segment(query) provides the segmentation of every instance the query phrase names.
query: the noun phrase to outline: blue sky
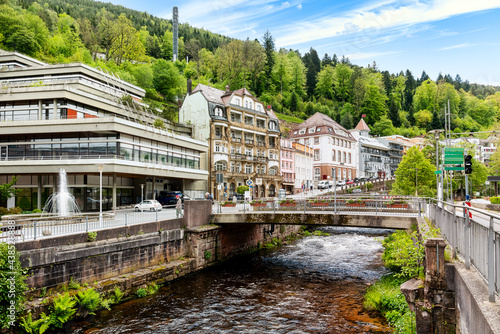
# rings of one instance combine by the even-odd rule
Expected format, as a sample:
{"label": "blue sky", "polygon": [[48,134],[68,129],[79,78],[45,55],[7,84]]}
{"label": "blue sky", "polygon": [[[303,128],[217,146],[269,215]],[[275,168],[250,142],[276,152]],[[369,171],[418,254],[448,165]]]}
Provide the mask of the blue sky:
{"label": "blue sky", "polygon": [[439,73],[450,74],[454,77],[459,74],[462,79],[483,84],[500,85],[500,0],[429,0],[425,1],[365,0],[342,1],[328,0],[292,0],[284,1],[262,0],[251,1],[235,0],[165,0],[112,0],[111,2],[171,20],[173,6],[179,7],[179,21],[193,26],[240,39],[260,39],[268,29],[276,40],[276,48],[297,49],[303,54],[313,47],[322,59],[324,54],[349,57],[352,63],[365,67],[375,61],[380,69],[395,73],[409,69],[418,78],[424,69],[432,79],[436,79]]}

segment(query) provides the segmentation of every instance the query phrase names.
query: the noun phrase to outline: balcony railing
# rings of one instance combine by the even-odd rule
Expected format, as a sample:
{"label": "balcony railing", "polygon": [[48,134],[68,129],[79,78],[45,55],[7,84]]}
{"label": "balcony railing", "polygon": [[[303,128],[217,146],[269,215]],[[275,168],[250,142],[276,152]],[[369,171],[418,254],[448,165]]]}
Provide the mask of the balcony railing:
{"label": "balcony railing", "polygon": [[245,144],[253,145],[254,144],[254,140],[249,139],[245,139]]}
{"label": "balcony railing", "polygon": [[242,140],[242,138],[234,137],[232,137],[232,141],[235,142],[241,142]]}
{"label": "balcony railing", "polygon": [[259,146],[265,146],[265,142],[262,141],[258,141],[257,144]]}

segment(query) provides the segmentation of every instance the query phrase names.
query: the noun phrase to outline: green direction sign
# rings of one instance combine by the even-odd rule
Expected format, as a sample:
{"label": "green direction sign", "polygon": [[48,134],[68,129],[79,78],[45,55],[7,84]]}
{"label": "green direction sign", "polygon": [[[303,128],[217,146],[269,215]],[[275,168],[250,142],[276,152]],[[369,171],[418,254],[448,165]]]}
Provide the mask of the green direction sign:
{"label": "green direction sign", "polygon": [[435,174],[442,174],[442,171],[440,170],[436,171],[435,170]]}
{"label": "green direction sign", "polygon": [[464,167],[446,167],[445,165],[444,170],[462,171],[464,170]]}
{"label": "green direction sign", "polygon": [[[454,164],[464,164],[464,148],[445,148],[444,151],[444,163],[445,165]],[[459,170],[457,169],[449,169],[452,170]]]}

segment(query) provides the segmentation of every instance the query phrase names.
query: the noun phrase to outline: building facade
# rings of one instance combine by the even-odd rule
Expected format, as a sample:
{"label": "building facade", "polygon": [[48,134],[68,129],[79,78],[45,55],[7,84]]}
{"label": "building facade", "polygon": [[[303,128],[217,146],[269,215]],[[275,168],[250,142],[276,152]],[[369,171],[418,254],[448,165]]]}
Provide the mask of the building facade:
{"label": "building facade", "polygon": [[191,138],[191,128],[173,125],[164,120],[165,129],[157,129],[153,125],[158,117],[148,112],[141,100],[145,93],[142,89],[103,72],[82,64],[48,65],[20,54],[9,52],[0,52],[0,114],[0,183],[6,183],[14,176],[20,176],[15,186],[20,192],[6,204],[10,207],[19,205],[23,210],[42,209],[48,197],[57,190],[60,169],[66,170],[69,188],[82,212],[99,210],[100,186],[99,165],[103,170],[103,209],[108,210],[135,203],[142,198],[154,198],[161,190],[180,190],[192,197],[201,197],[206,188],[208,173],[202,164],[209,145]]}
{"label": "building facade", "polygon": [[316,113],[305,121],[290,131],[290,139],[301,144],[312,147],[314,151],[313,160],[313,172],[314,186],[317,186],[320,180],[333,180],[333,178],[340,180],[352,179],[356,177],[356,167],[354,159],[355,144],[356,140],[348,131],[329,117],[321,113]]}
{"label": "building facade", "polygon": [[295,183],[295,151],[292,145],[293,142],[291,140],[282,138],[280,142],[281,142],[281,151],[280,155],[281,171],[281,175],[283,176],[283,180],[282,187],[289,193],[294,193]]}
{"label": "building facade", "polygon": [[[188,81],[188,93],[179,112],[180,122],[193,124],[193,136],[198,140],[208,142],[209,146],[208,160],[210,192],[214,194],[214,198],[221,200],[234,194],[238,186],[251,184],[252,188],[252,194],[254,198],[275,197],[278,189],[282,187],[282,178],[280,170],[280,141],[281,137],[278,120],[270,108],[266,108],[245,88],[230,92],[229,87],[224,91],[201,84],[191,91]],[[217,181],[217,174],[221,175],[222,179]]]}
{"label": "building facade", "polygon": [[293,142],[292,145],[295,151],[294,156],[295,178],[294,183],[294,193],[298,193],[310,188],[313,184],[313,164],[314,150],[312,147],[306,146],[297,142]]}
{"label": "building facade", "polygon": [[364,120],[362,118],[356,127],[356,128],[350,131],[356,140],[355,152],[354,156],[356,161],[357,175],[360,177],[369,177],[384,178],[387,176],[391,175],[389,149],[388,147],[376,139],[369,136],[370,129]]}
{"label": "building facade", "polygon": [[388,162],[389,166],[388,171],[389,173],[386,174],[387,177],[391,176],[395,176],[395,173],[403,157],[404,153],[404,146],[400,142],[395,140],[388,137],[382,138],[377,138],[377,140],[388,148],[388,158],[389,156]]}

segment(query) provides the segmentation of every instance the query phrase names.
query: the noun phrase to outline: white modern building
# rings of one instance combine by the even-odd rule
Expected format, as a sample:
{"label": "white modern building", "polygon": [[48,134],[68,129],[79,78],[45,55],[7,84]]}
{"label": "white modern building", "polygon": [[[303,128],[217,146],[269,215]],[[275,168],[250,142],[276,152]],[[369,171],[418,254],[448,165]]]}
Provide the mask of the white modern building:
{"label": "white modern building", "polygon": [[350,132],[357,141],[355,145],[354,158],[356,163],[357,173],[358,177],[371,177],[384,178],[387,176],[391,175],[389,149],[389,147],[380,142],[375,138],[371,138],[369,135],[370,130],[364,119],[361,119],[355,129],[350,130]]}
{"label": "white modern building", "polygon": [[282,187],[289,193],[294,193],[295,183],[295,154],[294,149],[292,145],[293,142],[291,140],[282,138],[280,142],[281,142],[281,152],[280,156],[281,170],[281,175],[283,176],[283,180]]}
{"label": "white modern building", "polygon": [[297,142],[293,142],[292,146],[294,149],[294,163],[295,173],[294,188],[294,192],[297,193],[310,188],[313,184],[313,163],[314,151],[312,147],[306,146]]}
{"label": "white modern building", "polygon": [[315,187],[320,180],[332,180],[337,177],[337,180],[352,179],[356,178],[356,164],[354,160],[355,148],[356,140],[351,133],[326,115],[318,112],[290,131],[290,138],[301,144],[312,147],[314,151],[313,160],[313,171]]}
{"label": "white modern building", "polygon": [[192,139],[190,127],[178,126],[163,120],[164,128],[160,129],[153,126],[158,117],[147,111],[148,107],[141,102],[145,91],[116,77],[82,64],[49,65],[14,52],[0,52],[0,156],[0,184],[10,181],[13,176],[20,176],[15,186],[19,191],[18,195],[2,205],[19,206],[24,210],[41,209],[50,195],[57,190],[59,170],[63,168],[67,172],[69,189],[82,211],[98,210],[100,184],[99,165],[102,169],[103,210],[107,210],[134,203],[143,198],[154,198],[161,190],[180,190],[193,197],[201,197],[206,190],[208,174],[203,163],[208,147],[206,142]]}

